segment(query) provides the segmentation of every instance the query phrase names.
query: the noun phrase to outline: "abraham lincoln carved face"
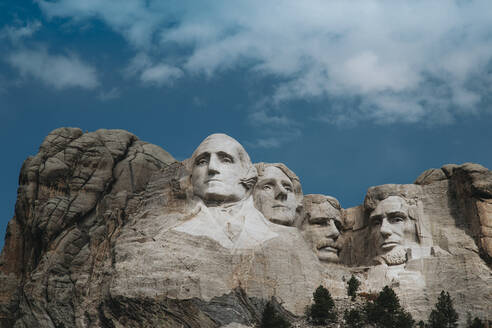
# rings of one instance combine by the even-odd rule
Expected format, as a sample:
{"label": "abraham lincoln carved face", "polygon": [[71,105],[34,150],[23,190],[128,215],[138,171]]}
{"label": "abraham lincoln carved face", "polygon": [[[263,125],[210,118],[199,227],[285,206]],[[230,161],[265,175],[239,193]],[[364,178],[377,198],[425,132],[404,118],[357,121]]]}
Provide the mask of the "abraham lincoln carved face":
{"label": "abraham lincoln carved face", "polygon": [[415,219],[411,217],[408,204],[402,197],[396,196],[391,196],[379,202],[376,208],[371,212],[369,217],[370,221],[370,232],[372,241],[376,251],[377,256],[381,257],[387,264],[392,265],[404,263],[406,260],[406,246],[417,245],[417,235]]}

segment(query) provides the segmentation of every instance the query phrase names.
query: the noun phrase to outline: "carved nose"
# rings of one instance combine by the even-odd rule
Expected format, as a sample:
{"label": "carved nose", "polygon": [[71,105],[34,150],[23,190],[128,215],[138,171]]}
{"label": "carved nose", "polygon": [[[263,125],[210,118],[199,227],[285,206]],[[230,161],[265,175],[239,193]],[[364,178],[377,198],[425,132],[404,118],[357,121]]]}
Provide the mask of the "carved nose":
{"label": "carved nose", "polygon": [[220,172],[216,169],[211,167],[209,167],[208,172],[209,175],[214,175],[219,173]]}
{"label": "carved nose", "polygon": [[286,200],[287,198],[287,193],[285,189],[281,186],[277,186],[275,192],[276,190],[275,199],[280,200]]}
{"label": "carved nose", "polygon": [[392,233],[391,226],[388,222],[387,219],[383,219],[380,230],[382,236],[386,238],[389,237]]}
{"label": "carved nose", "polygon": [[334,240],[335,241],[337,240],[340,235],[340,234],[335,224],[334,220],[329,220],[329,229],[326,236],[329,238]]}
{"label": "carved nose", "polygon": [[210,175],[214,175],[218,173],[219,173],[219,164],[218,160],[215,156],[211,156],[208,166],[208,174]]}

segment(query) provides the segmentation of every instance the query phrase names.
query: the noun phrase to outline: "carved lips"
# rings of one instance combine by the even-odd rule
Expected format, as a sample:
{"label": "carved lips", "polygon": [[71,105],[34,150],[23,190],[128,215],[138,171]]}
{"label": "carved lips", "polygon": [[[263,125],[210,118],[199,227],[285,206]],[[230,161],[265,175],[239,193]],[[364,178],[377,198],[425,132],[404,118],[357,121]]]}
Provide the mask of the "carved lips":
{"label": "carved lips", "polygon": [[334,247],[328,246],[324,246],[326,247],[322,247],[318,249],[318,251],[323,252],[329,252],[333,253],[338,254],[339,250],[339,249]]}
{"label": "carved lips", "polygon": [[211,179],[207,179],[206,178],[205,183],[216,182],[223,182],[219,179],[215,178],[209,178]]}
{"label": "carved lips", "polygon": [[380,248],[381,246],[381,249],[386,251],[390,250],[396,246],[397,246],[401,243],[399,243],[395,241],[386,241],[382,243],[381,242]]}
{"label": "carved lips", "polygon": [[317,247],[318,252],[322,252],[333,253],[338,255],[338,253],[340,250],[340,248],[333,242],[326,242],[324,243],[323,243]]}

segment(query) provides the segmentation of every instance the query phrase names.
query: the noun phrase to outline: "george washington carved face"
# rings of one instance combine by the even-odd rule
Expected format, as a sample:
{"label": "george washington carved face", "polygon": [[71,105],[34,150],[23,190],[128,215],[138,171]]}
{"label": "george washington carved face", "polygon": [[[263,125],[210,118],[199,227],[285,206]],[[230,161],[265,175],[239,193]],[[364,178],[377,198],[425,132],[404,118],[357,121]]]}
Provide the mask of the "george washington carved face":
{"label": "george washington carved face", "polygon": [[[247,181],[255,178],[254,169],[249,157],[242,146],[234,139],[224,134],[213,134],[205,139],[195,151],[192,157],[192,170],[191,181],[193,188],[193,193],[197,196],[203,199],[205,203],[223,203],[236,202],[245,198],[248,194],[251,184]],[[251,177],[247,176],[253,173]]]}

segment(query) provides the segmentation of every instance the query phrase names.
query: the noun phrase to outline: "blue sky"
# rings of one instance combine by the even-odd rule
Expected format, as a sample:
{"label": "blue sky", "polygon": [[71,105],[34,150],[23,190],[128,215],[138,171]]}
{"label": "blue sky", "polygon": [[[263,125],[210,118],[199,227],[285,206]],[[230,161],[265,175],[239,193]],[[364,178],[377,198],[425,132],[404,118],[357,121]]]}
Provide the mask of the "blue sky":
{"label": "blue sky", "polygon": [[161,146],[179,160],[188,157],[203,138],[212,133],[223,132],[235,137],[245,146],[253,161],[283,162],[299,175],[305,193],[321,193],[337,197],[345,208],[360,204],[368,187],[386,183],[411,183],[423,170],[449,163],[476,162],[492,168],[492,5],[490,0],[366,1],[227,1],[89,0],[11,1],[1,0],[0,8],[0,136],[3,141],[0,196],[0,242],[2,246],[7,222],[13,216],[18,176],[23,160],[36,152],[43,139],[52,129],[71,125],[91,132],[100,128],[129,130],[143,140]]}

